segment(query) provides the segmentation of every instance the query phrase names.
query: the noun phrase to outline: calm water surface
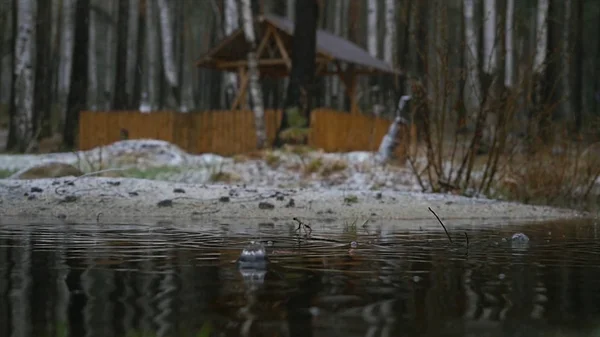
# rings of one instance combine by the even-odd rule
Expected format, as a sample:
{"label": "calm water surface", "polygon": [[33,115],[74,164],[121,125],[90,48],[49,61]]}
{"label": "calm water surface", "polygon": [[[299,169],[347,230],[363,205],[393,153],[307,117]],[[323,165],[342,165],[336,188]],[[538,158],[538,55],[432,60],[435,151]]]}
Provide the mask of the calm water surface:
{"label": "calm water surface", "polygon": [[[292,229],[265,224],[250,234],[234,231],[226,224],[207,230],[178,229],[168,225],[149,226],[12,224],[0,221],[0,336],[195,336],[596,336],[600,336],[600,250],[598,222],[581,220],[576,222],[558,222],[539,225],[501,225],[482,228],[451,226],[452,245],[441,230],[400,230],[384,233],[373,227],[349,226],[331,230],[314,227],[311,237],[298,236]],[[264,268],[239,268],[235,261],[251,240],[263,242],[271,262]],[[515,243],[510,237],[517,232],[525,233],[531,240],[527,243]],[[470,239],[467,249],[465,231]]]}

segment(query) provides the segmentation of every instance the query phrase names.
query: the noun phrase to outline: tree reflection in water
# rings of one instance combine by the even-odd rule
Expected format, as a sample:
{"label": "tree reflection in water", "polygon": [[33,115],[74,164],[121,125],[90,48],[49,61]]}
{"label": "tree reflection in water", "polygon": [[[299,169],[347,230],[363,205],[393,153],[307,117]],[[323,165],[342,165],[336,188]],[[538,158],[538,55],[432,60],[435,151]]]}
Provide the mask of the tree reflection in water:
{"label": "tree reflection in water", "polygon": [[[555,336],[548,331],[563,331],[572,336],[588,336],[599,332],[600,295],[599,285],[600,247],[595,223],[581,221],[577,223],[552,223],[530,227],[502,226],[491,228],[467,228],[471,242],[468,254],[460,247],[450,246],[443,232],[415,231],[388,231],[384,241],[379,233],[318,233],[328,239],[304,239],[300,242],[283,229],[270,228],[268,234],[261,234],[261,240],[275,242],[266,248],[271,262],[256,268],[240,268],[235,260],[249,240],[248,236],[210,232],[192,233],[181,230],[120,230],[118,226],[105,226],[93,230],[61,229],[42,226],[0,226],[0,336],[319,336]],[[525,246],[511,245],[511,234],[524,230],[532,240]]]}

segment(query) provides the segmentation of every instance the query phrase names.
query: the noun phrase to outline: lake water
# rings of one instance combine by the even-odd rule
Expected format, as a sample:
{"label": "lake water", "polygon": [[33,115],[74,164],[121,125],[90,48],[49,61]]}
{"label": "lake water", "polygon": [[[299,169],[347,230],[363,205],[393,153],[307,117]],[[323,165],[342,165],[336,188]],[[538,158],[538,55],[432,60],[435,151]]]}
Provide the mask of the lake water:
{"label": "lake water", "polygon": [[[493,225],[482,228],[453,226],[449,229],[454,243],[450,244],[443,230],[400,230],[383,233],[374,227],[348,225],[332,231],[313,226],[311,236],[297,235],[293,229],[264,224],[252,234],[234,231],[226,224],[207,230],[178,229],[168,224],[148,226],[14,224],[0,221],[0,336],[126,336],[131,337],[154,336],[573,336],[600,336],[600,247],[598,222],[580,220],[534,225]],[[235,261],[252,239],[264,244],[271,263],[241,268]],[[530,238],[529,242],[513,241],[511,236],[520,231]]]}

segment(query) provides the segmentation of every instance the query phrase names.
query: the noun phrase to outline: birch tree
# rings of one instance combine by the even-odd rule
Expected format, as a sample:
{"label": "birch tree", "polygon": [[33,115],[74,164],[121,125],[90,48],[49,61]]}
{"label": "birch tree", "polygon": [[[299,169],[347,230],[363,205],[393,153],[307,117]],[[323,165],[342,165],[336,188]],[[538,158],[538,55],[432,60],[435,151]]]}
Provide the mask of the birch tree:
{"label": "birch tree", "polygon": [[240,0],[241,12],[242,13],[243,27],[247,43],[250,47],[247,57],[248,61],[248,66],[249,86],[255,125],[257,142],[257,148],[262,150],[266,145],[266,135],[262,89],[259,81],[260,77],[258,66],[258,61],[256,51],[256,38],[254,30],[254,22],[250,0]]}
{"label": "birch tree", "polygon": [[383,55],[385,61],[391,65],[395,65],[394,59],[396,52],[396,11],[395,0],[385,0],[385,25],[384,48]]}
{"label": "birch tree", "polygon": [[174,28],[172,20],[172,9],[167,0],[157,0],[160,22],[161,44],[163,67],[166,80],[172,91],[173,97],[175,101],[179,101],[178,86],[179,88],[178,70],[176,65],[174,51],[175,53]]}
{"label": "birch tree", "polygon": [[15,78],[14,87],[14,108],[12,126],[15,132],[15,145],[18,150],[25,151],[33,140],[34,116],[35,61],[36,47],[36,24],[37,0],[22,0],[16,2],[17,16],[17,29],[15,41],[15,55],[14,74]]}
{"label": "birch tree", "polygon": [[377,57],[378,55],[378,19],[378,0],[368,0],[367,17],[367,50],[372,56]]}
{"label": "birch tree", "polygon": [[484,52],[483,67],[484,72],[489,75],[493,74],[497,65],[497,53],[496,42],[497,38],[496,33],[496,0],[484,0],[484,27],[483,48]]}
{"label": "birch tree", "polygon": [[474,20],[474,0],[464,0],[463,7],[463,12],[465,24],[465,36],[466,44],[465,48],[466,72],[466,81],[465,100],[467,103],[469,114],[479,110],[480,103],[482,95],[479,73],[478,43]]}
{"label": "birch tree", "polygon": [[144,113],[159,109],[159,89],[160,61],[158,58],[160,54],[158,39],[156,5],[155,0],[146,0],[145,37],[145,55],[143,77],[143,87],[140,102],[140,110]]}
{"label": "birch tree", "polygon": [[544,73],[545,67],[547,53],[548,33],[547,21],[549,5],[549,0],[538,0],[538,4],[536,16],[536,46],[534,60],[534,73],[539,74]]}
{"label": "birch tree", "polygon": [[[239,28],[239,14],[237,5],[236,0],[225,0],[224,19],[224,31],[226,36],[228,36],[234,32],[235,30]],[[237,75],[234,73],[227,72],[223,74],[224,78],[223,78],[225,86],[225,91],[227,99],[227,105],[229,105],[234,97],[238,87]]]}
{"label": "birch tree", "polygon": [[60,28],[60,54],[58,70],[58,85],[57,98],[59,115],[58,122],[58,129],[53,132],[62,132],[64,127],[67,116],[67,106],[71,83],[71,77],[73,56],[75,33],[75,17],[77,0],[62,0],[61,20],[62,24]]}

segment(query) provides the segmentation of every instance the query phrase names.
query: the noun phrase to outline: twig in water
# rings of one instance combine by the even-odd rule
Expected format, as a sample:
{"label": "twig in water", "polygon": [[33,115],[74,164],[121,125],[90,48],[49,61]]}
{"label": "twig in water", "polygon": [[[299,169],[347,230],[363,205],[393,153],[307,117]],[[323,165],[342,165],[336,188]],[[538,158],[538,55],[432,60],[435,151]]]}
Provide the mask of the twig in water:
{"label": "twig in water", "polygon": [[306,234],[306,228],[310,229],[309,230],[309,232],[307,234],[308,237],[312,232],[312,228],[307,224],[298,219],[299,218],[294,217],[293,220],[297,222],[298,222],[298,227],[296,230],[296,231],[300,231],[301,228],[303,228]]}
{"label": "twig in water", "polygon": [[435,216],[440,224],[444,230],[451,244],[453,242],[450,235],[449,234],[445,226],[437,214],[429,207],[428,206],[429,211]]}

